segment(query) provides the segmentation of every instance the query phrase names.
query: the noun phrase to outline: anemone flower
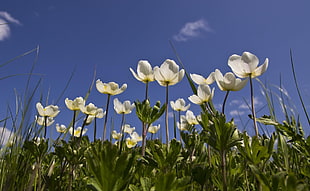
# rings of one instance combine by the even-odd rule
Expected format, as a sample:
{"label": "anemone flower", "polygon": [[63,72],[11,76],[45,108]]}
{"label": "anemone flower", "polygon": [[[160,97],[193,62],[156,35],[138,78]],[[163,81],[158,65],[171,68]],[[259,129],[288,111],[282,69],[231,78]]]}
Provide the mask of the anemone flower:
{"label": "anemone flower", "polygon": [[137,80],[142,82],[146,84],[146,88],[145,99],[149,98],[148,97],[148,86],[149,82],[151,82],[155,80],[154,76],[154,72],[152,68],[150,63],[146,60],[140,60],[138,63],[137,70],[137,74],[131,67],[130,70],[132,74]]}
{"label": "anemone flower", "polygon": [[205,84],[209,85],[213,83],[215,80],[214,76],[214,72],[213,72],[206,78],[205,78],[202,76],[198,74],[190,74],[190,76],[193,81],[194,82],[199,85]]}
{"label": "anemone flower", "polygon": [[117,95],[123,92],[127,89],[127,84],[123,84],[120,88],[118,84],[114,82],[104,83],[99,79],[96,82],[96,86],[97,90],[101,93],[106,94],[108,95],[107,100],[106,108],[106,112],[104,124],[103,136],[103,140],[105,140],[106,136],[106,128],[108,116],[109,107],[110,97],[113,95]]}
{"label": "anemone flower", "polygon": [[60,111],[58,106],[53,105],[49,105],[45,107],[44,108],[40,102],[39,101],[36,105],[37,110],[40,116],[43,117],[44,123],[44,138],[46,138],[46,130],[47,124],[49,119],[47,118],[52,118],[56,117],[59,113]]}
{"label": "anemone flower", "polygon": [[[170,101],[170,105],[173,110],[178,112],[178,114],[179,124],[181,121],[181,117],[180,119],[181,113],[181,111],[185,111],[189,109],[190,105],[189,103],[186,107],[186,105],[185,100],[183,98],[179,98],[174,102],[175,101]],[[174,125],[174,138],[176,138],[176,128]]]}
{"label": "anemone flower", "polygon": [[219,71],[221,70],[216,69],[214,73],[215,79],[218,86],[220,90],[225,91],[226,91],[226,94],[223,103],[222,109],[222,113],[224,113],[226,101],[230,91],[238,91],[242,89],[246,84],[248,80],[248,78],[244,79],[246,80],[242,80],[240,79],[235,77],[235,75],[231,72],[226,73],[223,77],[223,74]]}
{"label": "anemone flower", "polygon": [[[168,105],[168,86],[174,85],[182,80],[185,72],[184,69],[179,70],[179,66],[172,60],[168,59],[164,61],[160,67],[156,66],[154,69],[155,80],[162,86],[166,87],[166,105]],[[168,120],[168,107],[166,107],[165,123],[166,125],[166,142],[168,145],[169,141],[169,137]]]}
{"label": "anemone flower", "polygon": [[[83,97],[77,97],[73,100],[71,100],[68,98],[65,99],[65,104],[68,109],[73,111],[72,126],[73,130],[74,131],[77,112],[78,111],[80,110],[80,106],[81,106],[85,105],[85,101]],[[73,131],[73,134],[75,133]],[[71,137],[74,138],[74,136]]]}
{"label": "anemone flower", "polygon": [[213,98],[214,92],[214,87],[211,92],[209,85],[203,84],[201,85],[199,85],[197,91],[197,95],[193,95],[187,98],[191,101],[191,102],[198,105],[202,105],[208,102]]}
{"label": "anemone flower", "polygon": [[86,133],[88,129],[86,128],[79,127],[74,130],[73,130],[72,126],[70,129],[69,127],[69,132],[72,136],[77,137],[81,137]]}
{"label": "anemone flower", "polygon": [[244,53],[240,56],[235,54],[229,57],[228,62],[228,64],[236,76],[242,78],[249,77],[250,79],[251,104],[252,114],[255,132],[257,137],[258,135],[258,129],[256,121],[256,115],[254,105],[254,92],[253,88],[252,79],[261,75],[266,71],[268,67],[269,60],[267,57],[264,62],[261,66],[258,67],[259,61],[259,59],[253,54],[249,52],[242,52]]}

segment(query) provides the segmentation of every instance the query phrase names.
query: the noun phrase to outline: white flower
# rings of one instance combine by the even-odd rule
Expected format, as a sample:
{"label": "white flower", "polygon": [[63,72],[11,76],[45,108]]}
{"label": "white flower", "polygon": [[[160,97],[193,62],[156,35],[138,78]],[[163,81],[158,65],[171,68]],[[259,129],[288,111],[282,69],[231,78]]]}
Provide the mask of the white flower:
{"label": "white flower", "polygon": [[82,112],[87,115],[94,116],[96,116],[98,113],[98,109],[93,103],[89,103],[89,104],[85,106],[86,105],[80,105],[80,108],[81,112]]}
{"label": "white flower", "polygon": [[66,131],[66,126],[62,124],[63,125],[59,125],[57,122],[56,127],[57,132],[61,133],[65,133]]}
{"label": "white flower", "polygon": [[168,86],[173,85],[181,81],[184,76],[185,71],[183,69],[179,71],[179,66],[172,60],[169,59],[165,60],[163,64],[159,67],[158,66],[154,67],[154,71],[155,79],[161,86]]}
{"label": "white flower", "polygon": [[125,124],[125,126],[124,124],[122,128],[124,129],[124,133],[132,134],[134,132],[135,128],[136,127],[132,127],[132,129],[129,124]]}
{"label": "white flower", "polygon": [[116,113],[121,114],[127,114],[131,113],[134,107],[135,107],[134,102],[132,105],[128,100],[123,102],[122,104],[118,99],[119,98],[115,98],[114,101],[114,111],[115,109]]}
{"label": "white flower", "polygon": [[73,100],[71,100],[67,98],[65,99],[65,103],[68,109],[75,111],[80,110],[80,106],[81,106],[85,105],[85,101],[84,98],[80,97],[78,97]]}
{"label": "white flower", "polygon": [[[79,127],[75,129],[74,132],[74,137],[80,137],[81,135],[82,127]],[[73,132],[73,128],[71,128],[73,127],[69,128],[69,132],[72,136]],[[86,133],[88,129],[86,128],[84,128],[82,134],[82,136]]]}
{"label": "white flower", "polygon": [[242,80],[238,78],[236,78],[234,74],[231,72],[226,73],[223,77],[222,72],[221,74],[220,70],[216,69],[215,72],[215,78],[218,86],[220,90],[225,91],[238,91],[242,89],[246,84],[248,80],[248,78],[244,80]]}
{"label": "white flower", "polygon": [[243,52],[242,56],[237,55],[235,54],[229,57],[228,64],[231,68],[234,73],[237,77],[244,78],[249,77],[254,78],[261,75],[267,70],[268,66],[268,62],[269,62],[268,58],[265,59],[264,64],[258,67],[257,67],[259,63],[259,59],[253,54],[249,52]]}
{"label": "white flower", "polygon": [[213,87],[212,92],[209,86],[205,84],[198,86],[197,95],[193,95],[187,98],[192,102],[192,103],[200,105],[209,101],[213,98],[214,93],[214,89]]}
{"label": "white flower", "polygon": [[45,119],[46,117],[46,126],[49,126],[53,124],[54,123],[54,119],[51,117],[47,117],[35,116],[35,117],[37,124],[42,125],[40,126],[44,126],[45,124]]}
{"label": "white flower", "polygon": [[98,79],[96,82],[96,87],[99,92],[104,94],[115,95],[119,94],[123,92],[127,89],[127,84],[123,84],[120,89],[118,84],[114,82],[104,83],[100,80]]}
{"label": "white flower", "polygon": [[186,107],[185,100],[182,98],[180,98],[175,101],[176,102],[170,101],[171,108],[176,111],[185,111],[189,109],[190,105],[189,103]]}
{"label": "white flower", "polygon": [[131,139],[137,141],[137,142],[142,141],[142,137],[140,136],[139,135],[137,132],[132,132],[134,133],[130,134]]}
{"label": "white flower", "polygon": [[153,134],[156,134],[160,128],[160,124],[156,125],[158,126],[154,125],[150,125],[148,129],[148,133],[149,132]]}
{"label": "white flower", "polygon": [[186,120],[188,124],[193,125],[199,124],[193,112],[189,110],[186,112],[185,118],[186,116]]}
{"label": "white flower", "polygon": [[112,132],[112,138],[117,140],[121,139],[122,135],[121,133],[117,133],[114,129]]}
{"label": "white flower", "polygon": [[213,83],[215,80],[214,76],[214,72],[213,72],[206,78],[203,77],[203,76],[196,74],[190,74],[191,79],[197,84],[200,85],[205,84],[209,85]]}
{"label": "white flower", "polygon": [[130,68],[130,70],[131,72],[136,79],[144,83],[147,83],[155,80],[154,77],[154,73],[151,66],[149,62],[145,60],[140,60],[138,63],[137,69],[137,73],[136,74],[132,68]]}
{"label": "white flower", "polygon": [[40,116],[45,117],[56,117],[60,111],[59,110],[58,106],[53,105],[49,105],[45,107],[44,108],[40,102],[39,101],[36,105],[37,110]]}
{"label": "white flower", "polygon": [[136,146],[137,145],[137,141],[134,140],[128,137],[127,139],[126,137],[126,145],[128,148],[132,148]]}

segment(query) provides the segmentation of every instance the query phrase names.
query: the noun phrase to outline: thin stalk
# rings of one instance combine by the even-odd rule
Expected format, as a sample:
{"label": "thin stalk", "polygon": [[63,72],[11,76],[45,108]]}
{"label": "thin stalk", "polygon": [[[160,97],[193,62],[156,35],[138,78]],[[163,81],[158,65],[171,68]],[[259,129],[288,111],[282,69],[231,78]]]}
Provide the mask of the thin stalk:
{"label": "thin stalk", "polygon": [[249,79],[250,77],[250,85],[251,101],[251,107],[253,120],[254,128],[256,136],[258,136],[259,135],[258,130],[256,119],[256,116],[254,102],[254,91],[252,79],[250,74]]}
{"label": "thin stalk", "polygon": [[95,116],[94,123],[94,136],[93,140],[96,141],[96,137],[97,127],[97,119]]}
{"label": "thin stalk", "polygon": [[123,125],[125,117],[125,115],[123,112],[122,117],[120,131],[122,135],[120,144],[118,145],[120,145],[119,148],[119,152],[121,155],[123,141],[124,139],[124,125]]}
{"label": "thin stalk", "polygon": [[[80,134],[78,146],[80,144],[82,140],[82,136],[83,132],[85,126],[89,115],[87,113],[83,123]],[[74,135],[74,134],[73,133],[73,135]]]}
{"label": "thin stalk", "polygon": [[111,95],[109,93],[107,99],[106,112],[104,124],[103,139],[104,141],[106,138],[106,128],[108,116],[109,106],[110,99]]}
{"label": "thin stalk", "polygon": [[299,88],[297,81],[296,75],[294,67],[293,57],[292,54],[292,50],[290,50],[290,55],[291,61],[292,71],[295,85],[300,101],[302,105],[302,107],[306,116],[306,117],[308,121],[309,126],[310,124],[310,120],[308,114],[306,110],[306,108],[303,101]]}
{"label": "thin stalk", "polygon": [[44,117],[44,139],[46,139],[47,123],[47,118],[49,117],[45,116]]}
{"label": "thin stalk", "polygon": [[222,169],[223,183],[223,191],[227,191],[227,179],[226,164],[226,153],[227,152],[223,151],[221,153]]}
{"label": "thin stalk", "polygon": [[146,86],[145,99],[149,98],[148,97],[148,88],[149,82],[146,82]]}
{"label": "thin stalk", "polygon": [[223,102],[222,108],[222,112],[224,115],[225,109],[225,105],[230,91],[227,91]]}
{"label": "thin stalk", "polygon": [[74,130],[75,126],[76,114],[76,110],[74,110],[73,115],[72,129],[72,135],[71,139],[74,140],[74,134],[75,128]]}
{"label": "thin stalk", "polygon": [[166,85],[166,106],[165,111],[166,109],[165,118],[166,132],[166,144],[170,143],[169,142],[169,136],[168,121],[168,85]]}
{"label": "thin stalk", "polygon": [[[181,121],[181,111],[178,111],[178,117],[180,128],[182,126]],[[179,133],[181,144],[182,142],[181,130],[179,128]]]}
{"label": "thin stalk", "polygon": [[142,138],[142,156],[145,156],[145,154],[146,140],[147,130],[148,128],[146,123],[143,123]]}

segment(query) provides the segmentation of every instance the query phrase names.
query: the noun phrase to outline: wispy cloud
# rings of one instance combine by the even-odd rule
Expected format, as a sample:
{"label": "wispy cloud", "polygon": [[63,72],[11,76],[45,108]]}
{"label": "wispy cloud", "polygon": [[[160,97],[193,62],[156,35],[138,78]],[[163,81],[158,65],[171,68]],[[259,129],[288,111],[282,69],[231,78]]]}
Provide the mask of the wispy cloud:
{"label": "wispy cloud", "polygon": [[244,113],[246,112],[237,110],[233,110],[228,113],[232,116],[239,116],[244,115]]}
{"label": "wispy cloud", "polygon": [[4,145],[8,143],[8,141],[10,141],[14,134],[9,130],[7,128],[1,127],[0,128],[0,145]]}
{"label": "wispy cloud", "polygon": [[[249,100],[247,103],[243,102],[244,103],[240,104],[238,108],[241,109],[251,109],[249,108],[251,103]],[[263,102],[260,101],[258,97],[254,97],[254,106],[257,107],[263,105]]]}
{"label": "wispy cloud", "polygon": [[0,11],[0,41],[2,41],[8,38],[9,37],[11,32],[10,25],[12,23],[16,24],[21,25],[20,21],[12,17],[9,13],[4,11]]}
{"label": "wispy cloud", "polygon": [[174,40],[179,41],[186,41],[193,38],[201,36],[203,33],[204,32],[211,32],[213,31],[209,25],[204,19],[202,19],[195,21],[186,23],[181,29],[178,34],[173,36]]}

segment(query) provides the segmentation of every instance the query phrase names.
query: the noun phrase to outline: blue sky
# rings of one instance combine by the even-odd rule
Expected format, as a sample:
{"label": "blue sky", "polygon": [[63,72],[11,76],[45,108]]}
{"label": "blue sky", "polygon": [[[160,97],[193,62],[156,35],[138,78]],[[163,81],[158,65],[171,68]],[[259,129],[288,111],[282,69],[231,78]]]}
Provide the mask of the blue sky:
{"label": "blue sky", "polygon": [[[178,0],[167,1],[163,0],[153,1],[142,0],[128,1],[109,1],[105,0],[79,1],[47,1],[31,0],[25,1],[3,0],[0,12],[0,21],[9,25],[0,25],[0,63],[7,61],[38,46],[40,47],[38,60],[33,72],[37,74],[31,77],[31,89],[42,77],[42,82],[35,97],[33,107],[33,116],[35,112],[35,100],[41,97],[50,104],[55,104],[71,74],[76,69],[69,87],[57,105],[62,109],[55,122],[62,124],[69,124],[71,113],[66,108],[63,100],[67,97],[71,99],[86,94],[96,69],[96,79],[100,79],[104,82],[114,81],[120,84],[127,83],[129,88],[123,93],[117,96],[121,101],[143,99],[144,95],[144,84],[134,79],[129,70],[130,67],[135,69],[139,60],[147,60],[154,66],[159,66],[167,58],[177,60],[168,41],[172,41],[188,73],[195,73],[207,77],[214,69],[219,69],[224,73],[231,71],[226,62],[232,54],[241,54],[246,50],[258,56],[261,65],[265,59],[269,57],[269,69],[259,79],[269,84],[280,86],[280,78],[292,101],[296,106],[304,125],[305,129],[309,128],[301,108],[293,82],[289,52],[292,48],[294,57],[297,77],[308,110],[310,90],[308,73],[309,69],[308,61],[310,38],[309,8],[310,2],[305,0],[297,1],[284,0],[280,1],[248,1],[244,0],[228,1],[216,1],[198,0],[194,1]],[[249,100],[249,83],[242,91],[230,93],[226,110],[228,119],[233,117],[241,130],[253,131],[251,122],[247,123],[247,115],[251,113],[245,106],[244,100]],[[15,92],[22,95],[24,91],[27,78],[25,74],[0,81],[1,92],[0,119],[6,118],[8,104],[15,112]],[[29,72],[35,59],[35,52],[13,62],[1,68],[0,77],[15,74],[24,74]],[[185,78],[178,84],[171,86],[169,99],[174,100],[182,96],[189,104],[188,96],[193,95]],[[161,87],[156,81],[150,84],[150,96],[152,104],[159,100],[164,101],[165,88]],[[106,95],[100,94],[94,87],[88,101],[94,103],[98,106],[104,107],[106,102]],[[266,104],[256,81],[255,89],[258,111]],[[214,85],[210,85],[216,88],[214,102],[217,105],[221,104],[225,94]],[[125,117],[128,123],[141,129],[136,117],[133,113]],[[119,129],[120,116],[111,112],[109,116],[114,118],[115,128]],[[195,114],[199,114],[199,107],[191,103],[191,109]],[[268,114],[266,110],[258,112],[257,116]],[[241,116],[243,123],[241,123],[237,113]],[[57,134],[52,129],[50,133]],[[101,120],[99,126],[104,124]],[[279,109],[279,119],[281,114]]]}

